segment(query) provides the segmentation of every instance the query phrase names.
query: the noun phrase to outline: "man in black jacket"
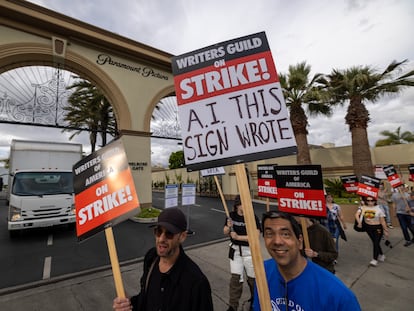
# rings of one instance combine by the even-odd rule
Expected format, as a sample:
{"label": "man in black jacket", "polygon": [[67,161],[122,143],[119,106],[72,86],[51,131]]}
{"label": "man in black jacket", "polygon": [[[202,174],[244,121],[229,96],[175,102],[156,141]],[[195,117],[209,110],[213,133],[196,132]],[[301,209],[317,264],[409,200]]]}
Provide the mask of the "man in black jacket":
{"label": "man in black jacket", "polygon": [[186,228],[187,226],[185,216],[181,210],[177,208],[167,208],[162,211],[158,218],[158,222],[154,227],[155,243],[155,247],[150,249],[145,256],[144,261],[144,270],[141,279],[141,290],[139,294],[130,298],[124,298],[118,297],[113,300],[113,309],[117,311],[129,310],[148,311],[213,311],[213,306],[209,281],[197,265],[184,252],[182,245],[187,236]]}
{"label": "man in black jacket", "polygon": [[[304,251],[307,257],[311,259],[315,263],[335,274],[334,263],[338,257],[338,253],[336,249],[334,240],[327,228],[314,219],[306,218],[305,216],[305,221],[307,228],[309,240],[310,248],[305,248]],[[295,218],[298,220],[298,217]]]}

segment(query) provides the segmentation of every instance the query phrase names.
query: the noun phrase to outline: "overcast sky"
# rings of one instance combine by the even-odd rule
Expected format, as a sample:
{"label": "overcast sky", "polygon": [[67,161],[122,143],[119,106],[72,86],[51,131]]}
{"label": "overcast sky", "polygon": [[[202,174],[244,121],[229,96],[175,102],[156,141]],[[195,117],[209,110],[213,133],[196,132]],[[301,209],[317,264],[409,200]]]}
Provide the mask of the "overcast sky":
{"label": "overcast sky", "polygon": [[[333,68],[344,69],[354,66],[369,65],[381,71],[393,60],[410,60],[407,69],[414,69],[414,42],[412,35],[414,27],[414,0],[319,0],[315,1],[295,0],[268,0],[264,1],[232,0],[223,1],[155,0],[148,1],[140,0],[96,0],[92,1],[76,0],[32,0],[31,2],[175,55],[184,53],[223,41],[262,31],[266,32],[278,72],[286,72],[289,66],[305,61],[312,66],[312,72],[330,73]],[[377,140],[383,138],[379,133],[384,130],[394,131],[399,127],[404,131],[414,131],[414,89],[404,91],[398,96],[383,99],[375,104],[367,103],[371,118],[368,130],[370,145],[373,146]],[[319,144],[331,142],[338,146],[351,145],[350,132],[344,122],[345,108],[337,108],[331,118],[321,117],[310,119],[308,140],[310,144]],[[173,141],[161,145],[152,145],[152,163],[166,164],[170,153],[177,150],[177,144]],[[36,129],[36,135],[22,127],[14,127],[10,137],[33,139],[47,138],[51,130]],[[1,124],[0,130],[3,134],[7,132]],[[166,147],[167,144],[173,145],[172,149]]]}

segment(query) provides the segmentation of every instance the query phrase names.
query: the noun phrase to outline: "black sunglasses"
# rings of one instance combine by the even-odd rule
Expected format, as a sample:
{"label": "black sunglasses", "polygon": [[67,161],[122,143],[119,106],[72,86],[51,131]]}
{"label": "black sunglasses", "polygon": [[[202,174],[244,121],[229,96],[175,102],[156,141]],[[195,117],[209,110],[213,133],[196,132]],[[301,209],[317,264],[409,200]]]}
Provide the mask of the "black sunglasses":
{"label": "black sunglasses", "polygon": [[155,227],[154,230],[154,235],[159,238],[164,232],[166,238],[171,240],[172,239],[174,238],[175,234],[167,230],[165,230],[161,227]]}
{"label": "black sunglasses", "polygon": [[376,200],[369,199],[365,201],[369,202],[374,202]]}

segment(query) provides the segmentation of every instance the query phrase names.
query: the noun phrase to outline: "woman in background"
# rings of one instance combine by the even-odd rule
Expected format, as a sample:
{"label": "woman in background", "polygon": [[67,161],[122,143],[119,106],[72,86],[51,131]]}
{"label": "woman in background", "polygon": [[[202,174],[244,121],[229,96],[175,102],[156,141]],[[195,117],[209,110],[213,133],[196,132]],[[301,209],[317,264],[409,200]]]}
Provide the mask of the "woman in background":
{"label": "woman in background", "polygon": [[339,244],[340,228],[337,226],[341,225],[344,230],[347,229],[346,223],[344,221],[340,206],[334,202],[332,195],[328,193],[326,196],[326,203],[327,215],[326,219],[322,219],[320,222],[328,229],[335,241],[336,250],[339,254]]}
{"label": "woman in background", "polygon": [[364,221],[367,234],[371,240],[373,245],[373,259],[368,263],[372,266],[377,266],[379,260],[381,262],[385,261],[385,256],[380,245],[381,240],[384,234],[388,238],[388,230],[387,225],[385,219],[385,214],[378,204],[374,197],[363,197],[364,206],[359,208],[358,209],[355,215],[355,218],[358,223],[358,227],[362,227],[362,221]]}

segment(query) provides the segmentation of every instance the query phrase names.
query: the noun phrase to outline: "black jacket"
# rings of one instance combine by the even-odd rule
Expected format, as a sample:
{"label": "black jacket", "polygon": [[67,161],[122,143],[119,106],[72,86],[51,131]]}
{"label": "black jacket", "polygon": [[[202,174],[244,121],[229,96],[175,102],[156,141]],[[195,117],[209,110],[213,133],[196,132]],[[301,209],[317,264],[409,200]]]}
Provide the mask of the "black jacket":
{"label": "black jacket", "polygon": [[[200,269],[185,253],[180,245],[180,254],[177,261],[171,269],[169,275],[171,282],[171,294],[165,297],[166,302],[162,304],[166,307],[161,311],[213,311],[213,306],[209,281]],[[141,286],[141,290],[139,294],[131,298],[131,302],[133,310],[144,311],[145,301],[147,296],[146,291],[148,274],[153,263],[158,264],[158,258],[155,248],[151,248],[144,257],[144,270],[140,282]]]}
{"label": "black jacket", "polygon": [[314,223],[309,227],[307,228],[309,237],[310,248],[319,253],[317,257],[312,258],[312,261],[317,264],[334,273],[335,273],[334,264],[334,260],[338,259],[338,253],[336,250],[335,244],[331,234],[325,227],[318,223]]}

